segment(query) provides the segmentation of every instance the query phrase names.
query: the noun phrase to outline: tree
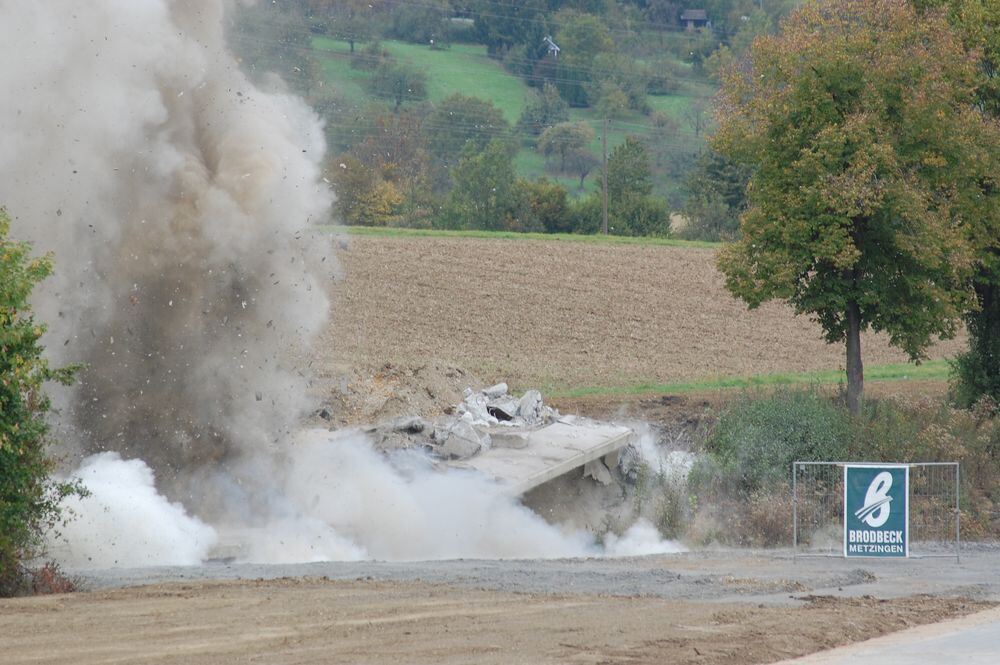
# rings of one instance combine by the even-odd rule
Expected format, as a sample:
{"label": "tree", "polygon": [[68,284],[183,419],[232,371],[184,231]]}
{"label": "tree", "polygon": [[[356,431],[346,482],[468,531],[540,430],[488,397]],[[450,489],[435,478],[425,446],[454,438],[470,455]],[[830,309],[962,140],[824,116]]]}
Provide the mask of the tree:
{"label": "tree", "polygon": [[631,57],[621,53],[601,53],[594,58],[590,84],[587,89],[589,103],[594,107],[605,95],[607,89],[616,89],[625,95],[625,107],[644,113],[649,111],[647,91],[652,78],[648,68]]}
{"label": "tree", "polygon": [[43,390],[44,383],[51,381],[69,384],[76,368],[52,370],[42,356],[43,348],[39,342],[46,328],[34,320],[28,300],[34,285],[48,276],[52,268],[49,258],[31,258],[29,245],[8,241],[9,217],[0,209],[0,596],[20,592],[25,579],[24,564],[40,554],[42,536],[61,519],[59,502],[71,493],[84,494],[79,484],[56,483],[49,479],[55,463],[46,451],[48,428],[45,418],[51,403]]}
{"label": "tree", "polygon": [[348,42],[351,54],[355,53],[355,43],[369,41],[375,32],[374,21],[374,16],[378,3],[370,0],[326,0],[321,3],[312,3],[318,5],[312,9],[318,15],[326,15],[326,27],[327,33],[336,38]]}
{"label": "tree", "polygon": [[403,103],[409,101],[421,101],[427,98],[426,82],[427,78],[423,72],[410,66],[391,61],[385,61],[376,70],[369,81],[370,90],[376,96],[394,102],[394,107],[397,113]]}
{"label": "tree", "polygon": [[[1000,210],[994,209],[992,215],[984,215],[983,222],[973,235],[979,251],[973,286],[976,296],[975,307],[964,316],[969,340],[969,350],[958,356],[953,365],[952,396],[960,406],[970,406],[985,395],[1000,402]],[[993,0],[917,0],[913,3],[923,11],[946,9],[949,20],[962,37],[966,49],[978,60],[977,105],[990,117],[1000,122],[1000,3]]]}
{"label": "tree", "polygon": [[611,232],[617,235],[645,236],[652,235],[664,236],[669,234],[669,214],[665,201],[653,196],[652,175],[648,151],[643,142],[633,137],[627,137],[625,142],[615,147],[608,158],[608,201]]}
{"label": "tree", "polygon": [[579,177],[579,190],[583,190],[586,177],[600,164],[600,160],[589,150],[585,148],[569,152],[566,156],[565,161],[566,171]]}
{"label": "tree", "polygon": [[375,226],[387,226],[397,219],[399,206],[403,202],[403,198],[392,183],[385,180],[377,170],[365,165],[355,157],[344,155],[332,169],[330,178],[337,193],[335,210],[343,223],[350,225]]}
{"label": "tree", "polygon": [[759,36],[773,32],[774,26],[772,18],[760,8],[755,8],[748,14],[731,40],[730,45],[734,55],[738,58],[745,56],[754,40]]}
{"label": "tree", "polygon": [[392,12],[390,36],[415,43],[434,45],[434,47],[443,47],[448,44],[450,37],[448,26],[448,21],[451,11],[450,3],[446,0],[425,0],[419,3],[400,3]]}
{"label": "tree", "polygon": [[537,137],[547,128],[569,119],[569,113],[568,104],[561,97],[558,90],[553,84],[546,82],[540,94],[535,93],[527,103],[517,123],[518,130]]}
{"label": "tree", "polygon": [[[390,202],[383,223],[396,223],[405,219],[407,223],[426,217],[437,207],[431,181],[431,162],[423,131],[421,114],[416,111],[403,111],[399,113],[371,112],[366,117],[367,123],[364,139],[350,148],[351,155],[357,158],[363,166],[391,187],[396,196],[384,187],[382,200]],[[338,207],[342,207],[343,192],[337,187]],[[340,169],[334,169],[335,178],[348,176]],[[397,206],[395,201],[401,197],[402,201]],[[381,220],[369,223],[382,224]]]}
{"label": "tree", "polygon": [[684,213],[688,221],[684,231],[685,238],[714,241],[735,239],[739,233],[739,217],[746,206],[746,188],[750,175],[747,168],[736,163],[710,148],[700,157],[687,182],[687,188],[691,193],[684,206]]}
{"label": "tree", "polygon": [[476,152],[470,144],[456,169],[452,173],[454,185],[442,215],[442,222],[446,228],[464,229],[506,230],[510,231],[529,230],[530,210],[523,181],[517,177],[508,147],[500,140],[491,140],[481,152]]}
{"label": "tree", "polygon": [[819,322],[829,343],[846,343],[849,408],[856,412],[864,392],[860,333],[868,328],[888,333],[890,341],[915,360],[923,359],[934,336],[953,336],[959,316],[971,303],[968,280],[974,260],[967,230],[983,212],[984,184],[997,182],[991,164],[997,144],[996,132],[973,106],[975,72],[945,20],[931,15],[921,21],[905,0],[832,0],[807,4],[784,23],[782,35],[760,37],[751,48],[751,62],[744,68],[727,72],[721,96],[720,127],[712,145],[722,153],[751,169],[747,209],[741,220],[742,239],[722,251],[718,262],[730,291],[754,308],[770,299],[782,299]]}
{"label": "tree", "polygon": [[558,14],[559,29],[555,38],[561,49],[557,67],[558,86],[562,95],[571,106],[585,106],[589,103],[585,86],[590,82],[595,58],[602,53],[608,53],[614,51],[614,45],[608,25],[596,16],[572,11],[565,11]]}
{"label": "tree", "polygon": [[644,3],[644,16],[649,22],[661,30],[671,26],[676,25],[677,20],[681,10],[680,3],[670,0],[646,0]]}
{"label": "tree", "polygon": [[302,12],[288,7],[263,5],[239,8],[230,29],[229,39],[244,68],[253,79],[258,80],[269,74],[277,74],[295,90],[304,95],[310,95],[321,83],[319,62],[311,48],[311,35],[307,21]]}
{"label": "tree", "polygon": [[502,112],[491,101],[459,94],[454,94],[441,101],[428,116],[424,124],[424,131],[427,138],[430,152],[448,167],[453,166],[470,146],[473,152],[481,152],[492,140],[499,140],[510,149],[514,149],[510,125],[504,117]]}
{"label": "tree", "polygon": [[705,129],[708,121],[705,103],[695,100],[688,104],[683,113],[684,117],[688,124],[694,132],[696,137],[700,136]]}
{"label": "tree", "polygon": [[616,119],[625,115],[629,107],[629,98],[628,94],[612,82],[605,81],[598,86],[595,92],[592,88],[590,97],[594,108],[598,115],[603,118]]}
{"label": "tree", "polygon": [[541,226],[547,233],[564,233],[573,231],[567,190],[558,183],[542,178],[535,182],[525,182],[525,189],[534,225]]}
{"label": "tree", "polygon": [[658,169],[664,169],[671,161],[675,159],[678,152],[677,147],[677,141],[679,130],[679,123],[670,116],[661,112],[653,112],[649,117],[652,128],[648,138],[648,145],[654,165]]}
{"label": "tree", "polygon": [[609,200],[620,201],[631,196],[645,197],[651,195],[653,187],[651,171],[648,152],[644,144],[637,138],[629,136],[625,141],[614,148],[608,158],[608,188]]}
{"label": "tree", "polygon": [[567,165],[567,156],[582,150],[594,139],[595,134],[593,129],[585,122],[561,122],[545,130],[539,138],[537,146],[540,153],[548,158],[559,157],[559,172],[565,172]]}
{"label": "tree", "polygon": [[474,12],[474,33],[478,42],[486,45],[490,56],[502,56],[513,47],[519,45],[525,45],[532,59],[537,59],[545,52],[544,39],[551,31],[548,25],[549,8],[547,0],[529,0],[505,3],[499,6],[494,0],[476,0],[472,3]]}

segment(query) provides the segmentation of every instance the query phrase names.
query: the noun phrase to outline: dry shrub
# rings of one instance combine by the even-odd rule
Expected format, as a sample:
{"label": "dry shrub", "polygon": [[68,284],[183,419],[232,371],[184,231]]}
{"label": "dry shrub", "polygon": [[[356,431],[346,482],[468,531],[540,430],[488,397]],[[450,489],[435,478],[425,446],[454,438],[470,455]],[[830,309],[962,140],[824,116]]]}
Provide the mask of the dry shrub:
{"label": "dry shrub", "polygon": [[36,595],[46,595],[72,593],[78,590],[78,584],[72,579],[64,574],[57,564],[53,562],[48,562],[40,568],[30,571],[30,578],[31,594]]}

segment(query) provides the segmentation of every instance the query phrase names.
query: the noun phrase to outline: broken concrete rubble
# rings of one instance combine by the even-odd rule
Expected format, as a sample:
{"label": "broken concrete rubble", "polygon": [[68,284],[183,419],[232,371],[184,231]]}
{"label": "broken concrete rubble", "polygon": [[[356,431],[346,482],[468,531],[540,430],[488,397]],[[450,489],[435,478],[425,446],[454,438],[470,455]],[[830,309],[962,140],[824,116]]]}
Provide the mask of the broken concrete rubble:
{"label": "broken concrete rubble", "polygon": [[463,460],[471,458],[485,448],[490,448],[490,435],[486,433],[481,433],[467,420],[459,419],[447,427],[436,428],[433,437],[435,445],[435,452],[444,459],[457,460]]}
{"label": "broken concrete rubble", "polygon": [[499,383],[480,391],[489,399],[496,399],[507,396],[508,391],[509,389],[507,383]]}
{"label": "broken concrete rubble", "polygon": [[540,392],[536,390],[528,390],[521,398],[518,403],[517,416],[529,423],[536,422],[542,419],[547,415],[542,401],[542,397]]}
{"label": "broken concrete rubble", "polygon": [[456,408],[459,416],[470,415],[474,423],[479,426],[502,425],[513,427],[537,427],[554,421],[560,414],[543,404],[541,394],[536,390],[529,390],[520,398],[507,394],[507,384],[501,383],[476,393],[467,388],[464,401]]}
{"label": "broken concrete rubble", "polygon": [[476,471],[492,477],[510,494],[518,495],[573,469],[582,468],[584,476],[606,485],[613,482],[612,469],[619,467],[619,450],[632,443],[634,433],[629,428],[599,423],[571,416],[565,417],[543,403],[541,393],[531,389],[519,397],[508,394],[508,385],[501,383],[481,391],[466,390],[464,398],[453,414],[430,421],[417,417],[401,418],[367,430],[377,449],[387,452],[404,448],[423,448],[445,466]]}

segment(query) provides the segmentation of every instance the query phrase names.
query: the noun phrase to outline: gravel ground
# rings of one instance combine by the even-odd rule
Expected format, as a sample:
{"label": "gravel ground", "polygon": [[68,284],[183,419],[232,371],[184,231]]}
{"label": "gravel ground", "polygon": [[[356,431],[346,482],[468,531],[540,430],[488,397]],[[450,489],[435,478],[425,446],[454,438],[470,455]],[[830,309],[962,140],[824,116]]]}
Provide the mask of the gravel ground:
{"label": "gravel ground", "polygon": [[544,663],[740,665],[773,662],[984,609],[982,601],[920,597],[886,601],[867,598],[837,599],[817,596],[798,608],[570,594],[504,593],[408,582],[330,581],[318,577],[237,582],[188,582],[60,596],[0,601],[0,650],[5,664],[96,665],[110,663],[156,663],[160,665],[213,665],[244,662],[273,665],[392,664],[406,665]]}
{"label": "gravel ground", "polygon": [[913,558],[903,561],[881,561],[876,559],[794,558],[789,550],[726,550],[694,551],[681,554],[614,559],[541,560],[463,560],[395,563],[385,562],[339,562],[289,565],[213,564],[196,567],[156,568],[133,570],[72,571],[88,589],[102,589],[174,581],[273,579],[287,577],[320,577],[336,580],[366,579],[399,582],[425,582],[504,592],[567,593],[655,597],[680,600],[736,601],[771,604],[796,604],[811,595],[854,597],[898,598],[918,594],[1000,601],[1000,547],[978,544],[968,544],[959,563],[953,558]]}
{"label": "gravel ground", "polygon": [[705,551],[627,559],[322,563],[290,566],[210,565],[188,568],[77,572],[89,592],[68,595],[0,600],[0,650],[4,664],[94,665],[114,662],[204,665],[239,662],[345,664],[581,663],[743,665],[772,662],[832,648],[915,626],[981,611],[1000,600],[1000,548],[977,546],[967,549],[962,561],[935,559],[896,561],[791,558],[788,551]]}

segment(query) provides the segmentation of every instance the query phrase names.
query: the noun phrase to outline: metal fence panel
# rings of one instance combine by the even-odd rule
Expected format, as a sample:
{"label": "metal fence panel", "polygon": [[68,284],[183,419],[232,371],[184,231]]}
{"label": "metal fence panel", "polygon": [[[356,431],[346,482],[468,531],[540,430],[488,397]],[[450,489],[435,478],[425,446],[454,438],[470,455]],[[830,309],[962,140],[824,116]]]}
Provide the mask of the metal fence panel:
{"label": "metal fence panel", "polygon": [[[844,531],[843,517],[844,479],[844,466],[849,462],[796,462],[792,464],[792,516],[793,549],[796,556],[842,556]],[[960,557],[960,544],[959,463],[909,463],[909,537],[911,557]]]}

